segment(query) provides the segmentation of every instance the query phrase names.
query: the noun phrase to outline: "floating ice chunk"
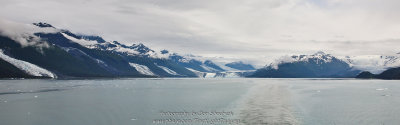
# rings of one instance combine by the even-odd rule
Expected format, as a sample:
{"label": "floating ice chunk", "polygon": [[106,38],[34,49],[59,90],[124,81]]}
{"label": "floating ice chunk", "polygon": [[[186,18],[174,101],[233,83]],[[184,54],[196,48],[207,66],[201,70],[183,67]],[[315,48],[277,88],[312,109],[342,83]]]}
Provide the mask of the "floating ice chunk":
{"label": "floating ice chunk", "polygon": [[388,89],[389,88],[378,88],[375,90],[380,91],[384,91]]}

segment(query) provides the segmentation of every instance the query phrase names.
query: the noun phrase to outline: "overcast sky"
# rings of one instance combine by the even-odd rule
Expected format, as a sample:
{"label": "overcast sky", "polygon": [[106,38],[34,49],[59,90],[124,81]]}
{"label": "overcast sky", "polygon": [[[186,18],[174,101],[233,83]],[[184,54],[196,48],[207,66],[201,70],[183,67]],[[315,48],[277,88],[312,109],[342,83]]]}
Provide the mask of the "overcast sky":
{"label": "overcast sky", "polygon": [[336,55],[394,54],[400,51],[400,0],[394,0],[270,0],[0,0],[0,18],[23,23],[42,22],[47,22],[57,27],[71,30],[72,32],[101,35],[107,40],[115,40],[129,44],[141,42],[154,49],[166,49],[181,53],[189,53],[209,57],[237,58],[247,60],[266,60],[270,57],[291,54],[310,54],[320,50]]}

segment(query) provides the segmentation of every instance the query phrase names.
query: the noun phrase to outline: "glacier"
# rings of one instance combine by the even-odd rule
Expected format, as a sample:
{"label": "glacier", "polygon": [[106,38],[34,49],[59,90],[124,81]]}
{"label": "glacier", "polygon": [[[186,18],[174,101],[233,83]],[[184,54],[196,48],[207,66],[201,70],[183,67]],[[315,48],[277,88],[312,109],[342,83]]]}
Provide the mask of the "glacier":
{"label": "glacier", "polygon": [[172,70],[166,67],[162,66],[160,66],[156,64],[156,66],[157,66],[162,69],[166,72],[172,75],[179,75],[179,74]]}
{"label": "glacier", "polygon": [[142,74],[147,75],[155,76],[155,75],[147,66],[134,63],[129,63],[129,65],[135,68],[138,72]]}
{"label": "glacier", "polygon": [[5,54],[3,50],[1,48],[0,51],[0,58],[10,63],[19,69],[30,75],[34,76],[38,76],[47,77],[56,78],[57,76],[51,72],[45,69],[31,63],[21,60],[16,59],[9,56]]}
{"label": "glacier", "polygon": [[190,68],[185,68],[193,72],[200,78],[237,78],[244,77],[246,72],[254,72],[255,70],[239,71],[234,71],[218,72],[215,73],[211,72],[203,72],[195,70]]}

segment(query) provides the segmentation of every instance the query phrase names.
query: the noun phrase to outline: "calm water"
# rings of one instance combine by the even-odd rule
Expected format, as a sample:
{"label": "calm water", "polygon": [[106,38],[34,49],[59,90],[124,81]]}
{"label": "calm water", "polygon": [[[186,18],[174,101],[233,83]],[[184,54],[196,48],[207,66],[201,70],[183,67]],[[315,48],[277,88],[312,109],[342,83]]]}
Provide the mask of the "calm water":
{"label": "calm water", "polygon": [[0,125],[137,125],[190,124],[293,124],[316,125],[326,124],[347,125],[361,124],[366,125],[395,125],[400,124],[400,81],[340,79],[115,79],[113,80],[0,80]]}

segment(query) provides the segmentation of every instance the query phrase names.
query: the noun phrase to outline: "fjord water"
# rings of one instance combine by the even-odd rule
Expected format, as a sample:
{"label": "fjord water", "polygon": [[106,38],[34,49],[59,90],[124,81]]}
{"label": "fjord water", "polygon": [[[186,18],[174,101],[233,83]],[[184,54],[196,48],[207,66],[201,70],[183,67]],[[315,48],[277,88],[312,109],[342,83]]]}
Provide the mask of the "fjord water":
{"label": "fjord water", "polygon": [[[332,124],[355,124],[372,125],[383,124],[388,125],[400,123],[400,90],[399,81],[377,80],[335,79],[246,79],[239,78],[235,79],[119,79],[85,80],[0,80],[0,125],[75,125],[79,124],[90,125],[108,125],[112,124],[125,125],[168,124],[176,124],[172,122],[154,122],[155,120],[178,119],[192,119],[181,124],[228,124],[224,122],[206,121],[215,119],[240,120],[240,124],[300,124],[309,125]],[[198,112],[232,112],[227,115],[211,115]],[[200,114],[191,115],[173,114],[184,112],[195,112]],[[203,119],[203,121],[194,121],[193,119]],[[237,124],[235,121],[230,124]]]}

